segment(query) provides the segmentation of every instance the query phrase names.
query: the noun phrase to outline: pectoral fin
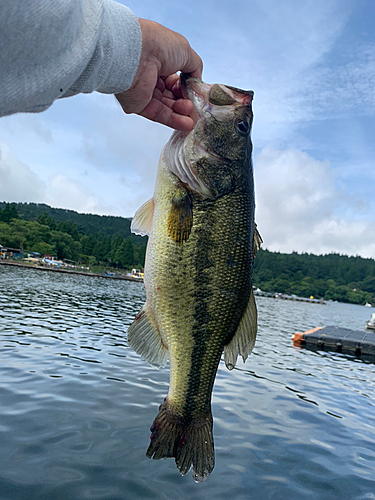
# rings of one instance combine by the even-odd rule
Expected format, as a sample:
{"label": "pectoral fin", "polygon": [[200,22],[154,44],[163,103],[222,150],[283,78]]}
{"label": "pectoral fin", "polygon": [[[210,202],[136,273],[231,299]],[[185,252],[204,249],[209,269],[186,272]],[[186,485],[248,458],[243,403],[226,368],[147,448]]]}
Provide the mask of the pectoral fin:
{"label": "pectoral fin", "polygon": [[192,205],[188,193],[186,192],[179,196],[174,197],[172,201],[167,223],[167,231],[169,236],[180,245],[189,238],[193,222]]}
{"label": "pectoral fin", "polygon": [[152,197],[138,209],[132,221],[131,226],[131,232],[143,236],[148,235],[151,229],[152,222],[153,218],[154,208],[154,202]]}
{"label": "pectoral fin", "polygon": [[168,351],[162,340],[156,324],[151,313],[148,309],[147,302],[146,303],[131,325],[128,330],[128,342],[131,347],[148,362],[153,365],[160,367],[165,365],[168,357]]}
{"label": "pectoral fin", "polygon": [[242,356],[244,362],[251,353],[255,343],[257,328],[257,311],[253,293],[251,292],[247,307],[234,336],[230,342],[224,347],[224,360],[227,368],[231,370],[235,367],[238,355]]}

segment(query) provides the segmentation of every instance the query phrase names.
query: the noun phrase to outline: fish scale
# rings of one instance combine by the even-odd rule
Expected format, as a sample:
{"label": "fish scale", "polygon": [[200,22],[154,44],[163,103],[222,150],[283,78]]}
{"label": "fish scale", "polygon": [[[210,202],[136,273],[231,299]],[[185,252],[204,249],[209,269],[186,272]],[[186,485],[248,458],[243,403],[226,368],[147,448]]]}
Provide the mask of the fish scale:
{"label": "fish scale", "polygon": [[[230,370],[234,367],[239,353],[245,360],[254,345],[256,332],[256,311],[251,282],[253,252],[260,240],[254,224],[254,194],[250,137],[243,132],[250,129],[252,114],[250,105],[253,93],[223,86],[210,86],[196,79],[183,78],[183,82],[200,116],[191,134],[175,132],[161,155],[154,195],[137,213],[132,223],[132,230],[140,234],[149,234],[146,257],[144,280],[147,300],[142,310],[128,330],[129,344],[149,362],[161,366],[169,357],[170,373],[169,391],[151,428],[151,441],[146,455],[156,459],[174,457],[181,474],[185,474],[193,465],[193,477],[197,483],[207,478],[214,466],[214,447],[212,433],[211,397],[217,370],[223,351],[225,363]],[[197,93],[205,99],[193,99]],[[210,103],[211,90],[216,91]]]}

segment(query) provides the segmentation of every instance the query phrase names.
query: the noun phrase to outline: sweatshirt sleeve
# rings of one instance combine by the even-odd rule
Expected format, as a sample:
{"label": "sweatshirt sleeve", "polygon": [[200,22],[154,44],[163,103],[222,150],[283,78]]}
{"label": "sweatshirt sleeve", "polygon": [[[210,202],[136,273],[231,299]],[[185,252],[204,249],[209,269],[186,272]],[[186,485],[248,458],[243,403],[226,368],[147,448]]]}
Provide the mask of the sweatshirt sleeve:
{"label": "sweatshirt sleeve", "polygon": [[96,91],[104,93],[116,93],[129,89],[137,69],[141,51],[141,32],[137,18],[128,8],[112,0],[35,0],[31,1],[17,0],[5,0],[0,3],[0,116],[21,112],[39,112],[45,110],[58,98]]}

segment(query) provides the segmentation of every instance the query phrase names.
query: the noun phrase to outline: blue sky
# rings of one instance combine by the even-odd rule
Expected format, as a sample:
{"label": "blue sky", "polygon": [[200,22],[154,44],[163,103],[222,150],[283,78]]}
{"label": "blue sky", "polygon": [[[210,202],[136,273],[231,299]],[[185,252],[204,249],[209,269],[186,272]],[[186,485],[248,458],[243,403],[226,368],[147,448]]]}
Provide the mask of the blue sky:
{"label": "blue sky", "polygon": [[[275,251],[320,253],[337,252],[375,258],[375,29],[375,2],[371,0],[298,0],[210,1],[175,2],[170,1],[132,0],[125,3],[140,17],[149,18],[185,35],[204,61],[204,80],[209,83],[223,83],[255,91],[253,137],[257,212],[256,217],[265,247]],[[152,195],[159,155],[171,133],[169,129],[136,116],[125,116],[111,96],[95,93],[60,100],[42,114],[20,114],[0,119],[0,200],[38,202],[89,213],[133,216],[137,208]]]}

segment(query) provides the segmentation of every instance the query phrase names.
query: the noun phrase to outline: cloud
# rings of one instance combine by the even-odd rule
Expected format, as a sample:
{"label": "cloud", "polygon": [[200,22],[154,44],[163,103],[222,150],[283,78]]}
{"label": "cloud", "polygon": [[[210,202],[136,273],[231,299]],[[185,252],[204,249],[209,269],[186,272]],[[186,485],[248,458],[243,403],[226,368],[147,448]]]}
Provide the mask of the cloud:
{"label": "cloud", "polygon": [[39,141],[44,145],[53,145],[54,142],[52,134],[48,126],[43,119],[43,115],[32,113],[18,113],[18,114],[1,118],[1,124],[5,126],[1,131],[3,136],[8,133],[22,137],[29,136],[32,141]]}
{"label": "cloud", "polygon": [[[335,251],[375,256],[371,235],[375,234],[372,223],[375,219],[374,174],[375,42],[368,7],[350,0],[258,0],[233,2],[230,16],[225,1],[188,3],[123,0],[138,16],[150,18],[184,34],[204,60],[204,78],[208,83],[219,82],[255,90],[253,138],[255,150],[257,218],[266,247],[274,250],[324,252]],[[0,122],[0,137],[17,155],[0,162],[0,199],[38,201],[86,212],[132,216],[137,208],[152,195],[160,152],[171,133],[169,129],[135,116],[125,116],[112,97],[94,93],[60,100],[43,113],[5,117]]]}
{"label": "cloud", "polygon": [[19,160],[5,143],[0,143],[0,200],[4,201],[23,202],[41,201],[45,199],[47,188],[46,183],[41,180],[28,166]]}
{"label": "cloud", "polygon": [[11,202],[25,202],[46,203],[54,207],[66,208],[86,213],[97,213],[101,214],[108,213],[116,213],[115,207],[105,203],[91,192],[90,189],[81,182],[69,178],[61,174],[54,175],[44,181],[27,165],[21,162],[6,143],[0,143],[0,200]]}
{"label": "cloud", "polygon": [[[103,113],[99,120],[89,126],[85,125],[82,135],[82,149],[84,160],[87,164],[87,183],[94,180],[97,186],[99,179],[102,193],[116,206],[117,214],[128,217],[133,216],[135,212],[153,193],[160,154],[172,133],[172,130],[137,116],[125,116],[122,110],[114,103],[110,103],[111,113]],[[94,184],[90,185],[94,190]]]}
{"label": "cloud", "polygon": [[52,177],[49,182],[48,188],[48,195],[46,202],[50,205],[57,208],[68,208],[83,213],[95,213],[99,214],[112,212],[113,207],[109,206],[103,206],[102,202],[81,182],[67,178],[63,175],[59,174]]}
{"label": "cloud", "polygon": [[[305,119],[345,118],[350,111],[351,116],[370,116],[374,114],[375,100],[375,43],[362,42],[337,53],[333,50],[332,54],[314,67],[300,74],[296,89],[299,105],[305,109]],[[331,62],[334,54],[336,58]]]}
{"label": "cloud", "polygon": [[375,232],[375,223],[367,220],[345,217],[342,212],[348,212],[348,206],[353,214],[360,212],[364,205],[354,196],[348,197],[336,187],[335,177],[328,161],[318,161],[303,152],[294,149],[281,151],[266,147],[255,159],[256,199],[257,203],[256,220],[266,248],[275,251],[288,252],[292,251],[316,253],[328,253],[332,251],[354,255],[358,254],[369,257],[375,257],[375,244],[372,237]]}

